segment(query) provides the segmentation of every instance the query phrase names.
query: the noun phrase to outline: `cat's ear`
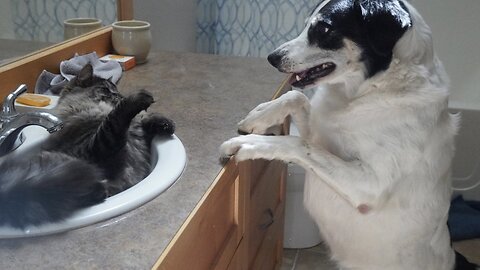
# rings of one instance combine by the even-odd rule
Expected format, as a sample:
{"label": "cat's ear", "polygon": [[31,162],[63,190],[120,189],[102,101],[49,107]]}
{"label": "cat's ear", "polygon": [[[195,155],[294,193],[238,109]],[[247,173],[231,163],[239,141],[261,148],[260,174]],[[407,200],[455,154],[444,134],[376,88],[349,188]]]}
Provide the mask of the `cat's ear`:
{"label": "cat's ear", "polygon": [[77,76],[77,79],[80,84],[88,83],[93,77],[93,69],[92,65],[88,63],[82,68]]}

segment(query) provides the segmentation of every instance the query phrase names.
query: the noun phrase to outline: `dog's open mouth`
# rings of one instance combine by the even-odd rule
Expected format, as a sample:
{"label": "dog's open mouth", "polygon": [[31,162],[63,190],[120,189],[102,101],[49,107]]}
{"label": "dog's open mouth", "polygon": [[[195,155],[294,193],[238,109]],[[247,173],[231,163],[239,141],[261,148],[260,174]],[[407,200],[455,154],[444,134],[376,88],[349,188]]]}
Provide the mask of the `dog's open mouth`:
{"label": "dog's open mouth", "polygon": [[327,76],[335,70],[336,66],[333,62],[327,62],[298,73],[294,73],[291,78],[290,82],[293,87],[303,88],[309,85],[313,84],[320,78]]}

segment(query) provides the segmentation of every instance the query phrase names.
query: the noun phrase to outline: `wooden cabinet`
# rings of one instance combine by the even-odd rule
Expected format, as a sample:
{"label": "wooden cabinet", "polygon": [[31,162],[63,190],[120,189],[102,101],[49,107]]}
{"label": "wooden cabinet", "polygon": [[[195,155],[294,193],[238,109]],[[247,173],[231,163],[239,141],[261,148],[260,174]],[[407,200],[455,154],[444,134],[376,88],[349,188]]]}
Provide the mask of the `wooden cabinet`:
{"label": "wooden cabinet", "polygon": [[154,267],[155,269],[172,270],[183,269],[187,270],[218,269],[232,269],[236,270],[247,269],[278,269],[281,265],[283,246],[284,205],[285,191],[286,165],[279,161],[271,161],[259,160],[242,162],[237,165],[234,160],[230,160],[221,172],[210,189],[198,205],[193,214],[184,224],[170,246]]}
{"label": "wooden cabinet", "polygon": [[[287,165],[281,161],[251,160],[237,163],[231,158],[217,177],[214,182],[156,263],[153,269],[172,270],[208,270],[212,269],[245,270],[250,269],[257,270],[268,270],[279,269],[282,263],[285,198],[285,188],[287,173]],[[290,89],[286,79],[274,95],[274,99]],[[282,128],[283,134],[288,134],[289,123],[287,118]]]}
{"label": "wooden cabinet", "polygon": [[245,183],[239,180],[238,169],[234,162],[229,162],[219,175],[207,193],[199,203],[190,217],[185,223],[172,241],[173,244],[164,258],[158,262],[155,268],[168,270],[177,269],[226,269],[245,234]]}

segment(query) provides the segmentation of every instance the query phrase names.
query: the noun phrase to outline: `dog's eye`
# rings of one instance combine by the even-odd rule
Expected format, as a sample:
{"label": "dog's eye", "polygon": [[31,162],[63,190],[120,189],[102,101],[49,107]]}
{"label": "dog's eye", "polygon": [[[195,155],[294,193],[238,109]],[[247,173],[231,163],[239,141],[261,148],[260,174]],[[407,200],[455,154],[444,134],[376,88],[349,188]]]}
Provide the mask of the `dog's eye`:
{"label": "dog's eye", "polygon": [[338,33],[332,25],[324,21],[320,21],[313,25],[308,29],[308,41],[311,45],[315,44],[320,47],[326,49],[337,49],[341,47],[342,43],[341,35]]}
{"label": "dog's eye", "polygon": [[316,26],[318,32],[322,34],[326,34],[330,33],[332,28],[330,27],[332,26],[324,22],[319,22]]}

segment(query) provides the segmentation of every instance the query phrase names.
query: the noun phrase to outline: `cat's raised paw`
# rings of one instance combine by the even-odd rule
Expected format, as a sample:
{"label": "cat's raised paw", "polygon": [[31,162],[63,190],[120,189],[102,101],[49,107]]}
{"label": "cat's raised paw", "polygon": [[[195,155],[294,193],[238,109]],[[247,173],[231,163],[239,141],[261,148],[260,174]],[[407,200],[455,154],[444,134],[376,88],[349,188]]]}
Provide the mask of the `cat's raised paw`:
{"label": "cat's raised paw", "polygon": [[141,110],[146,110],[149,106],[155,102],[153,96],[148,91],[144,90],[140,90],[140,91],[128,97],[132,99],[134,99],[133,100]]}

